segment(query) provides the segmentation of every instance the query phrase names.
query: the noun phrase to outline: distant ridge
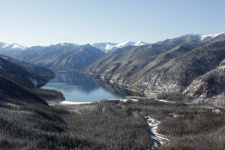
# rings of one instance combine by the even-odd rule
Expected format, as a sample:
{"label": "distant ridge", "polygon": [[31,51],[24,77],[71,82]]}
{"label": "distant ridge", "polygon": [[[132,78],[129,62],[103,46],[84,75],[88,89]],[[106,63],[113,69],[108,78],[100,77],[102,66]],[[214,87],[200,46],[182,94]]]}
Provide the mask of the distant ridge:
{"label": "distant ridge", "polygon": [[[88,44],[84,45],[80,45],[72,43],[61,43],[53,45],[47,46],[39,46],[27,47],[21,46],[17,44],[12,44],[0,43],[0,53],[20,60],[39,65],[46,67],[54,71],[70,71],[74,70],[81,69],[92,63],[101,57],[107,52],[112,51],[118,48],[127,46],[128,45],[140,46],[145,44],[147,43],[141,42],[124,42],[119,44],[113,43],[105,43],[93,44],[97,46],[95,46]],[[101,45],[105,46],[107,47],[102,48],[101,49]]]}
{"label": "distant ridge", "polygon": [[55,72],[60,71],[70,71],[80,69],[85,67],[91,63],[92,63],[104,55],[105,53],[100,50],[96,48],[91,46],[90,44],[78,46],[79,45],[68,43],[63,43],[65,44],[61,44],[51,45],[47,47],[34,49],[32,47],[26,50],[18,52],[17,54],[13,56],[13,57],[30,63],[39,65],[50,69]]}

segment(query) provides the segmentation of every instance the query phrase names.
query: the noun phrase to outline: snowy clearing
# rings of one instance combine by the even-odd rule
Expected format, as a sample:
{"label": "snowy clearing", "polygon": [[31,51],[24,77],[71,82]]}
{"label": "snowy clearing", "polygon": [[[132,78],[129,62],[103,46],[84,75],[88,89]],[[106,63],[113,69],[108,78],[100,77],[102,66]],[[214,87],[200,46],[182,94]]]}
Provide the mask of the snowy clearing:
{"label": "snowy clearing", "polygon": [[148,125],[148,129],[151,135],[152,141],[153,141],[151,150],[158,150],[160,146],[168,143],[169,141],[169,139],[164,137],[162,134],[157,133],[157,130],[158,126],[161,122],[162,121],[158,121],[148,116],[145,117],[145,118]]}
{"label": "snowy clearing", "polygon": [[106,100],[112,101],[116,101],[127,102],[129,100],[136,102],[139,100],[136,99],[108,99]]}
{"label": "snowy clearing", "polygon": [[168,103],[177,103],[173,101],[171,101],[160,99],[161,100],[156,100],[158,101]]}
{"label": "snowy clearing", "polygon": [[60,104],[65,105],[76,105],[85,104],[89,104],[93,102],[73,102],[67,101],[63,101],[61,102],[60,103]]}

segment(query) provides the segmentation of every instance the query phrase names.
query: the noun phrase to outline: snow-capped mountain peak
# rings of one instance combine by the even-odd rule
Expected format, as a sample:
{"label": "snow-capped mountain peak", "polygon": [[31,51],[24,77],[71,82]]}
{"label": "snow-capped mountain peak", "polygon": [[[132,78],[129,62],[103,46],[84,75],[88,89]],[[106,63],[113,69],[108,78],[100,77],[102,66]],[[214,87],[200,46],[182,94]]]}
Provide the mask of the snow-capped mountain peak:
{"label": "snow-capped mountain peak", "polygon": [[10,44],[5,43],[1,43],[3,44],[2,48],[8,47]]}
{"label": "snow-capped mountain peak", "polygon": [[116,45],[116,47],[120,48],[126,46],[130,45],[134,45],[135,43],[136,42],[127,41],[125,42],[123,42]]}
{"label": "snow-capped mountain peak", "polygon": [[[10,48],[15,49],[25,50],[27,48],[24,46],[19,45],[15,43],[11,45],[13,46]],[[10,46],[9,44],[8,46]]]}
{"label": "snow-capped mountain peak", "polygon": [[15,49],[24,50],[26,49],[26,47],[15,43],[11,44],[5,43],[1,43],[0,46],[0,48],[5,49],[11,50]]}
{"label": "snow-capped mountain peak", "polygon": [[[112,49],[115,45],[109,45],[107,42],[106,45],[105,49],[108,50]],[[101,49],[104,49],[104,47],[101,47]]]}
{"label": "snow-capped mountain peak", "polygon": [[137,42],[133,45],[136,46],[140,46],[148,44],[147,43],[140,41],[141,42]]}
{"label": "snow-capped mountain peak", "polygon": [[135,46],[139,46],[148,44],[149,43],[141,42],[137,42],[125,41],[127,42],[117,43],[112,43],[108,42],[104,43],[97,43],[91,44],[92,46],[97,48],[101,50],[106,53],[107,53],[116,49],[124,47],[130,45]]}
{"label": "snow-capped mountain peak", "polygon": [[202,42],[205,38],[209,37],[210,38],[214,38],[220,35],[225,34],[225,32],[221,32],[221,33],[212,34],[204,35],[200,35],[201,40]]}

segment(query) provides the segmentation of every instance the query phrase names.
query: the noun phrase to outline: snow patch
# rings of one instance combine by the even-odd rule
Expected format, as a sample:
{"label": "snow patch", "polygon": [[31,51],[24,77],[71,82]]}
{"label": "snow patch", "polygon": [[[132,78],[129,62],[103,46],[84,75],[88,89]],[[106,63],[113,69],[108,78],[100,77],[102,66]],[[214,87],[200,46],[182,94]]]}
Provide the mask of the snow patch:
{"label": "snow patch", "polygon": [[17,44],[13,44],[12,47],[12,49],[19,49],[23,50],[27,48],[25,47]]}
{"label": "snow patch", "polygon": [[0,69],[5,71],[5,69],[1,66],[0,65]]}
{"label": "snow patch", "polygon": [[126,46],[136,44],[134,42],[126,41],[127,42],[123,42],[116,45],[115,47],[120,48]]}
{"label": "snow patch", "polygon": [[73,102],[67,101],[63,101],[61,102],[60,103],[60,104],[65,105],[76,105],[85,104],[89,104],[93,102]]}
{"label": "snow patch", "polygon": [[146,43],[142,42],[137,42],[133,45],[135,46],[139,46],[146,45]]}
{"label": "snow patch", "polygon": [[9,44],[4,43],[4,47],[3,45],[2,48],[5,48],[11,45]]}
{"label": "snow patch", "polygon": [[31,77],[29,77],[30,80],[33,84],[35,88],[39,85],[38,84],[37,80]]}
{"label": "snow patch", "polygon": [[156,101],[158,101],[168,103],[176,103],[173,101],[171,101],[160,99]]}
{"label": "snow patch", "polygon": [[[115,46],[111,45],[110,45],[107,43],[105,48],[106,50],[110,50]],[[104,49],[103,47],[100,48]]]}
{"label": "snow patch", "polygon": [[136,102],[139,100],[136,99],[108,99],[106,100],[112,101],[116,101],[127,102],[129,100]]}
{"label": "snow patch", "polygon": [[[75,102],[67,101],[63,101],[61,102],[60,103],[60,104],[65,105],[77,105],[86,104],[90,104],[94,102]],[[139,100],[135,99],[106,99],[109,101],[118,101],[116,100],[123,102],[127,102],[129,100],[136,102]]]}

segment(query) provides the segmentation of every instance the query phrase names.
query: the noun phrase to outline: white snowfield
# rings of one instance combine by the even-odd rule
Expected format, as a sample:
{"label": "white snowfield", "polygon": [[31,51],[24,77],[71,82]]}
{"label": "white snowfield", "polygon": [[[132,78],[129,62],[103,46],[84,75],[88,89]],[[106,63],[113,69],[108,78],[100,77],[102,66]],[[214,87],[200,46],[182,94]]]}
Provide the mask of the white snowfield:
{"label": "white snowfield", "polygon": [[162,121],[158,121],[148,116],[145,117],[145,118],[147,122],[147,123],[149,126],[149,132],[150,132],[153,143],[152,148],[151,146],[151,150],[158,150],[160,146],[168,143],[169,141],[169,139],[165,137],[161,134],[160,135],[157,131],[158,126],[161,122]]}
{"label": "white snowfield", "polygon": [[73,102],[67,101],[64,101],[60,102],[60,104],[65,105],[75,105],[88,104],[93,103],[91,102]]}
{"label": "white snowfield", "polygon": [[[63,101],[61,102],[60,103],[60,104],[65,105],[77,105],[86,104],[90,104],[94,102],[73,102],[67,101]],[[118,101],[116,100],[123,102],[127,102],[129,100],[136,102],[139,100],[136,99],[108,99],[106,100],[113,101]]]}
{"label": "white snowfield", "polygon": [[123,102],[127,102],[129,100],[136,102],[139,100],[136,99],[108,99],[106,100],[113,101],[118,101],[116,100]]}
{"label": "white snowfield", "polygon": [[168,103],[175,103],[177,102],[171,101],[160,99],[156,101],[158,101]]}
{"label": "white snowfield", "polygon": [[38,81],[35,79],[31,77],[29,77],[29,79],[33,84],[35,88],[38,86]]}

